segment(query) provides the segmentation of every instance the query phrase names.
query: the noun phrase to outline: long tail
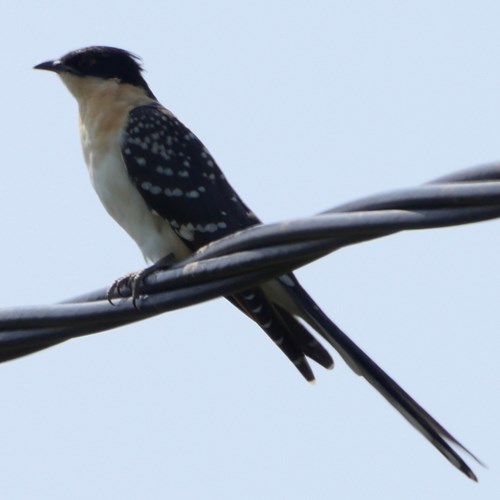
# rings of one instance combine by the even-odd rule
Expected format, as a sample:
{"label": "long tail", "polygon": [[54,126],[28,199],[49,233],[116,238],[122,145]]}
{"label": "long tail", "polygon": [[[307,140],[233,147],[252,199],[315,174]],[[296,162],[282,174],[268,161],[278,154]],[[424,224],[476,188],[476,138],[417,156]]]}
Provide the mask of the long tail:
{"label": "long tail", "polygon": [[256,288],[227,297],[229,301],[257,323],[292,362],[307,381],[314,382],[314,375],[306,357],[312,359],[325,368],[333,368],[333,360],[328,352],[301,323],[288,312],[269,301],[260,288]]}
{"label": "long tail", "polygon": [[[288,305],[280,301],[269,300],[269,293],[257,288],[228,297],[231,302],[256,322],[280,348],[308,381],[314,381],[314,376],[306,358],[307,356],[326,368],[333,368],[333,361],[330,355],[313,336],[294,316],[298,315],[320,334],[342,357],[355,373],[362,376],[454,465],[472,480],[477,481],[475,474],[449,443],[462,449],[480,464],[482,463],[426,411],[345,334],[330,320],[301,286],[291,273],[279,285],[287,297]],[[61,342],[47,341],[10,346],[0,353],[0,362],[17,358],[46,348]]]}
{"label": "long tail", "polygon": [[394,407],[446,457],[451,463],[471,479],[477,482],[477,477],[467,464],[449,444],[455,445],[464,451],[480,464],[482,463],[424,409],[347,336],[335,325],[317,305],[291,274],[290,276],[293,280],[293,286],[282,283],[300,310],[300,316],[324,338],[342,357],[354,372],[362,376]]}

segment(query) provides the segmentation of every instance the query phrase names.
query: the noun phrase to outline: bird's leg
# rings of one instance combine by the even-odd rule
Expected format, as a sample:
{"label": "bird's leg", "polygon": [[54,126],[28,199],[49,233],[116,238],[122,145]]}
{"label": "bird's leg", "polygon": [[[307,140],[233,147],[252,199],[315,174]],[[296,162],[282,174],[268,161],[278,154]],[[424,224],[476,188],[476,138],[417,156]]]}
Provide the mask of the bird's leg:
{"label": "bird's leg", "polygon": [[130,273],[114,281],[107,291],[107,299],[110,304],[114,305],[113,300],[114,296],[121,297],[126,297],[127,295],[122,294],[122,287],[126,287],[130,291],[130,295],[134,306],[137,310],[137,300],[140,295],[140,288],[148,277],[158,271],[168,269],[176,260],[174,254],[169,254],[152,265],[142,270]]}

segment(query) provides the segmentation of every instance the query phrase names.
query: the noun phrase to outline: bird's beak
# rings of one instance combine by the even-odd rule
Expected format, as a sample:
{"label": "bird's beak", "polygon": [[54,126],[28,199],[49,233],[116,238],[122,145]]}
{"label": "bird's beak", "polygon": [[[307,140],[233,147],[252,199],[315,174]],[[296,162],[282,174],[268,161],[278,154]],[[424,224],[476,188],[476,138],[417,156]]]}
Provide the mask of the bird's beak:
{"label": "bird's beak", "polygon": [[54,61],[49,61],[43,62],[33,67],[36,69],[51,71],[58,73],[61,73],[65,68],[63,64],[62,64],[60,60],[52,60]]}

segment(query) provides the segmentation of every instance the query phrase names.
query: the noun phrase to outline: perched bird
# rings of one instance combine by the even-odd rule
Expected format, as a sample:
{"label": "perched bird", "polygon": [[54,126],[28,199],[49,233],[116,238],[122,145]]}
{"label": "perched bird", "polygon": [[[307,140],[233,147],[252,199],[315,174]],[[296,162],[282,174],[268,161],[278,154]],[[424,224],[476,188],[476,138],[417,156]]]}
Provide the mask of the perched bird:
{"label": "perched bird", "polygon": [[[160,104],[144,79],[138,58],[126,50],[111,47],[95,46],[73,51],[58,59],[39,64],[34,68],[56,72],[79,104],[80,134],[84,157],[92,184],[107,211],[137,243],[146,259],[159,267],[167,261],[182,259],[214,240],[260,223],[258,219],[233,189],[202,142],[166,108]],[[333,367],[332,357],[298,318],[302,320],[334,347],[355,373],[362,376],[442,453],[450,462],[472,479],[476,480],[474,473],[450,444],[466,449],[357,346],[326,316],[302,287],[293,274],[289,274],[261,285],[226,298],[259,325],[293,363],[308,381],[315,380],[307,357],[327,368]]]}

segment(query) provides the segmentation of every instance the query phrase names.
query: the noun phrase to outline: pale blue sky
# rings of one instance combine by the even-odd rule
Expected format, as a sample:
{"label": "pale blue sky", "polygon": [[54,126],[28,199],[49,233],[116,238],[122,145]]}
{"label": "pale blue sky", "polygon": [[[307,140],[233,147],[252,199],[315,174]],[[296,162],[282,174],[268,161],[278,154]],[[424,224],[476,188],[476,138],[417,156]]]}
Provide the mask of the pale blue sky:
{"label": "pale blue sky", "polygon": [[[298,275],[319,304],[421,404],[490,467],[486,470],[471,462],[481,481],[476,485],[457,472],[366,383],[339,361],[333,373],[316,368],[317,384],[311,388],[256,326],[221,299],[108,333],[80,339],[0,367],[0,390],[3,402],[0,420],[0,497],[7,499],[257,499],[494,499],[500,490],[500,408],[499,221],[472,226],[399,235],[344,250],[301,270]],[[32,65],[86,45],[105,44],[126,48],[142,56],[151,88],[206,144],[241,195],[266,222],[306,216],[364,195],[419,184],[459,169],[500,158],[500,4],[496,1],[343,2],[339,1],[171,2],[33,2],[5,2],[0,21],[0,41],[2,46],[1,195],[3,306],[48,303],[107,285],[115,278],[144,265],[137,247],[105,213],[90,186],[80,152],[75,101],[54,75],[32,71]]]}

